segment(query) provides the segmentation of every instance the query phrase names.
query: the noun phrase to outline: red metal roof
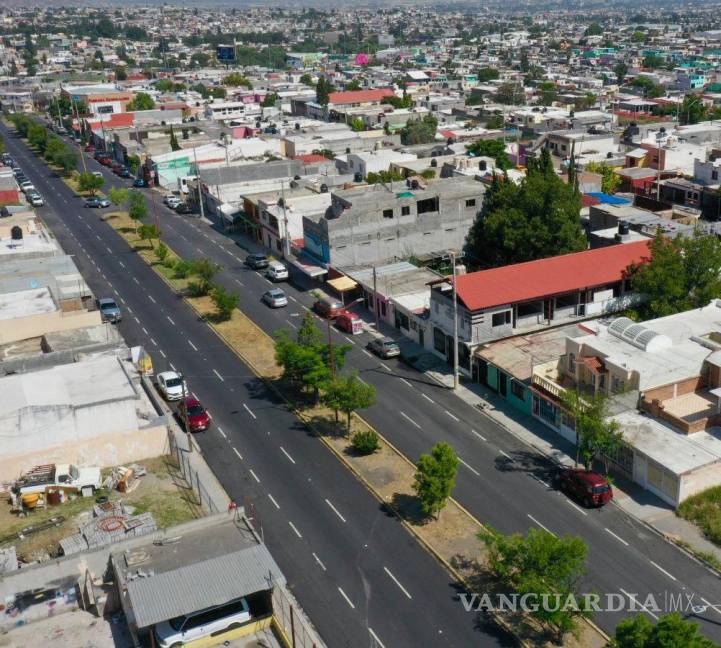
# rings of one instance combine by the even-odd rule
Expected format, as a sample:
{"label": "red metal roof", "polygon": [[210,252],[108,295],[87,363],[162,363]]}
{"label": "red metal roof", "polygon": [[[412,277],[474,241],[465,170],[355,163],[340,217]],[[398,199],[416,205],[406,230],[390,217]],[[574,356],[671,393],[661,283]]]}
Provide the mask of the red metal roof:
{"label": "red metal roof", "polygon": [[128,113],[112,113],[109,119],[93,121],[87,121],[93,131],[104,128],[106,129],[122,127],[129,127],[133,125],[134,121],[134,116],[132,112]]}
{"label": "red metal roof", "polygon": [[325,157],[321,155],[315,154],[305,154],[303,155],[298,155],[293,159],[301,161],[304,165],[318,163],[327,163],[332,161]]}
{"label": "red metal roof", "polygon": [[649,261],[648,241],[638,241],[512,265],[471,273],[457,277],[457,295],[469,310],[478,310],[506,304],[516,303],[603,285],[621,280],[628,265]]}
{"label": "red metal roof", "polygon": [[380,88],[378,89],[360,90],[354,91],[334,92],[329,94],[329,103],[335,105],[362,103],[366,103],[376,101],[380,101],[383,97],[395,95],[391,88]]}

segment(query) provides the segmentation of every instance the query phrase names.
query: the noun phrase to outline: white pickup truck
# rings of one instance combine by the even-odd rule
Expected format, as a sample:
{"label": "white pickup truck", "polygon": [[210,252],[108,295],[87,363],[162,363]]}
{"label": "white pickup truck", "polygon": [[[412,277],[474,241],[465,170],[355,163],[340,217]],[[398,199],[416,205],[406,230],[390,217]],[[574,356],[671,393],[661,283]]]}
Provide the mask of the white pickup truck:
{"label": "white pickup truck", "polygon": [[44,493],[48,487],[58,486],[75,490],[86,495],[90,495],[101,486],[101,472],[99,467],[79,467],[73,464],[50,464],[37,466],[17,480],[12,491],[18,495],[34,493]]}

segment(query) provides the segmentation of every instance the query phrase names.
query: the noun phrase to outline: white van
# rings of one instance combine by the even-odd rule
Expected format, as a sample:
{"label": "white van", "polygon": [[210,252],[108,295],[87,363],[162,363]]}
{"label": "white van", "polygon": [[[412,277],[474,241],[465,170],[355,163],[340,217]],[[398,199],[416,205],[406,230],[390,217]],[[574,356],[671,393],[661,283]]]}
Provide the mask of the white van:
{"label": "white van", "polygon": [[241,627],[251,619],[248,604],[244,597],[223,605],[174,618],[156,625],[154,631],[160,648],[178,647],[212,634]]}
{"label": "white van", "polygon": [[289,276],[287,268],[281,263],[276,261],[271,261],[266,270],[265,275],[268,279],[274,282],[287,280]]}

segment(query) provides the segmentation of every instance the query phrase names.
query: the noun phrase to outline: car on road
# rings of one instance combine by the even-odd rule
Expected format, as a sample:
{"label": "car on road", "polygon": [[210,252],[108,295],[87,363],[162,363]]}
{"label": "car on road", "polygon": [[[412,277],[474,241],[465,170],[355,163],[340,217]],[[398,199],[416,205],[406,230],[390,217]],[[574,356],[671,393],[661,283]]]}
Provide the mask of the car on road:
{"label": "car on road", "polygon": [[272,308],[278,308],[288,306],[288,300],[286,294],[282,289],[275,288],[265,292],[262,296],[262,301]]}
{"label": "car on road", "polygon": [[341,302],[326,295],[323,295],[314,302],[313,309],[319,315],[327,319],[334,319],[345,309]]}
{"label": "car on road", "polygon": [[554,483],[560,490],[589,508],[603,506],[613,498],[613,493],[611,485],[607,479],[598,473],[575,468],[561,468],[554,476]]}
{"label": "car on road", "polygon": [[244,260],[245,265],[255,270],[264,269],[269,266],[269,261],[266,255],[257,253],[253,253],[246,256],[245,261]]}
{"label": "car on road", "polygon": [[115,300],[111,298],[101,298],[96,301],[100,312],[102,321],[114,323],[120,322],[122,318],[121,312]]}
{"label": "car on road", "polygon": [[251,620],[251,614],[246,598],[240,598],[216,607],[200,610],[191,614],[179,616],[155,625],[154,632],[157,645],[161,648],[177,648],[205,637],[217,636],[227,631],[239,628]]}
{"label": "car on road", "polygon": [[26,194],[35,191],[35,187],[34,186],[30,180],[24,180],[20,185],[21,190]]}
{"label": "car on road", "polygon": [[187,428],[192,432],[198,432],[205,431],[210,427],[211,418],[209,414],[198,399],[191,396],[187,396],[180,400],[178,407],[178,416],[185,426],[187,421]]}
{"label": "car on road", "polygon": [[166,400],[171,401],[180,400],[187,391],[187,387],[184,380],[181,375],[174,371],[161,372],[157,376],[157,385],[159,390]]}
{"label": "car on road", "polygon": [[354,312],[344,310],[339,313],[334,322],[337,328],[351,335],[361,334],[363,331],[362,320],[358,314]]}
{"label": "car on road", "polygon": [[369,342],[367,346],[368,349],[380,357],[385,359],[400,356],[400,347],[395,341],[387,337],[377,338]]}
{"label": "car on road", "polygon": [[266,270],[265,275],[269,280],[274,282],[283,281],[287,280],[289,276],[288,270],[285,265],[277,261],[273,261],[268,264],[268,268]]}
{"label": "car on road", "polygon": [[176,213],[181,214],[191,214],[195,213],[195,209],[186,203],[182,202],[177,205],[174,209]]}
{"label": "car on road", "polygon": [[96,197],[90,197],[85,200],[84,206],[88,208],[104,208],[109,207],[111,203],[107,199]]}
{"label": "car on road", "polygon": [[149,185],[148,184],[143,178],[137,178],[133,181],[132,186],[138,188],[145,188]]}
{"label": "car on road", "polygon": [[104,177],[101,171],[91,171],[92,175],[98,177],[102,178]]}
{"label": "car on road", "polygon": [[171,196],[166,196],[164,200],[165,204],[171,209],[176,209],[174,208],[182,202],[177,196],[169,195]]}
{"label": "car on road", "polygon": [[13,167],[13,173],[16,178],[24,174],[22,170],[19,166],[15,166],[17,167]]}
{"label": "car on road", "polygon": [[44,200],[40,194],[36,192],[30,194],[27,196],[28,200],[33,207],[40,207],[44,205]]}

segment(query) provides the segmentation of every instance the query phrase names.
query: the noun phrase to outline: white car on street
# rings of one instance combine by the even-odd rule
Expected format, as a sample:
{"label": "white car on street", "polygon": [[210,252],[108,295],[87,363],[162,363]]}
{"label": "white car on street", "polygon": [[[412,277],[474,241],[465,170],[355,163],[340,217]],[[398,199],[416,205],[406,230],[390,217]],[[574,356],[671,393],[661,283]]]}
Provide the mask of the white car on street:
{"label": "white car on street", "polygon": [[174,371],[161,372],[157,376],[157,382],[158,388],[166,400],[171,401],[180,400],[187,391],[187,386],[181,375]]}

